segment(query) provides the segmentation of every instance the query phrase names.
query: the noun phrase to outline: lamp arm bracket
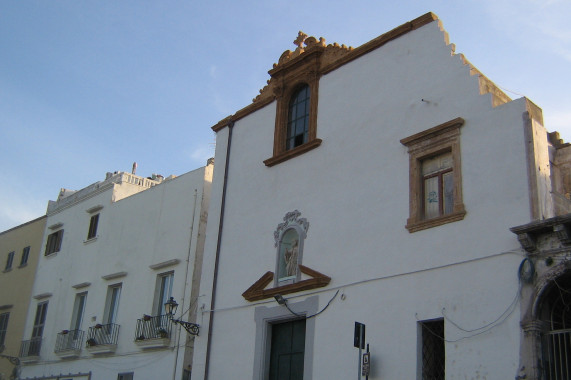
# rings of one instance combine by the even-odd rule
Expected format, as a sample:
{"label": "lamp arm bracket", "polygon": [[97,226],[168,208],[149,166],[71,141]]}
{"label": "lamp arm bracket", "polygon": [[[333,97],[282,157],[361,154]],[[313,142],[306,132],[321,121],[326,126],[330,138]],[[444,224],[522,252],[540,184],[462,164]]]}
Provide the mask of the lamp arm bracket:
{"label": "lamp arm bracket", "polygon": [[183,321],[178,319],[172,319],[172,323],[180,324],[189,334],[198,336],[199,334],[199,325],[195,323]]}

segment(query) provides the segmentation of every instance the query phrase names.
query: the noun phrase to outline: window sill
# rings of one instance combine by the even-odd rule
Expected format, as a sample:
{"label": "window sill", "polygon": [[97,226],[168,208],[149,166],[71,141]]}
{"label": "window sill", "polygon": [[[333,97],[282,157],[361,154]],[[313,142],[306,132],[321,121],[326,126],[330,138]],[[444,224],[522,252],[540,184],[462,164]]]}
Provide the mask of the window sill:
{"label": "window sill", "polygon": [[12,271],[12,268],[8,268],[4,270],[3,269],[3,273],[6,273]]}
{"label": "window sill", "polygon": [[46,254],[43,255],[47,258],[48,258],[56,256],[59,251],[55,252],[53,252]]}
{"label": "window sill", "polygon": [[95,236],[95,237],[88,239],[83,242],[84,245],[91,243],[97,240],[98,238],[98,236]]}
{"label": "window sill", "polygon": [[410,234],[411,233],[426,229],[431,228],[445,224],[455,222],[464,219],[466,212],[462,207],[462,210],[457,211],[450,214],[426,220],[414,221],[408,220],[406,227]]}
{"label": "window sill", "polygon": [[322,140],[317,138],[313,140],[299,146],[293,149],[277,154],[270,158],[263,161],[266,166],[271,167],[285,161],[298,156],[311,150],[316,148],[321,145]]}

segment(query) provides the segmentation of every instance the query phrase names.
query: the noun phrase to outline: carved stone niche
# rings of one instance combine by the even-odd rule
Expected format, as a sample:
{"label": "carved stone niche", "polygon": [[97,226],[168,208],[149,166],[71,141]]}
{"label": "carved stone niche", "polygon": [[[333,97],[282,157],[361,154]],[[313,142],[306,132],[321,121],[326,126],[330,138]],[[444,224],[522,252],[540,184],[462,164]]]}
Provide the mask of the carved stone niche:
{"label": "carved stone niche", "polygon": [[[274,241],[276,260],[275,272],[267,271],[241,295],[250,302],[292,293],[326,286],[330,283],[331,278],[315,270],[301,264],[302,260],[304,243],[310,223],[304,218],[300,218],[301,213],[297,210],[286,213],[286,214],[274,232]],[[269,287],[273,282],[273,287]]]}

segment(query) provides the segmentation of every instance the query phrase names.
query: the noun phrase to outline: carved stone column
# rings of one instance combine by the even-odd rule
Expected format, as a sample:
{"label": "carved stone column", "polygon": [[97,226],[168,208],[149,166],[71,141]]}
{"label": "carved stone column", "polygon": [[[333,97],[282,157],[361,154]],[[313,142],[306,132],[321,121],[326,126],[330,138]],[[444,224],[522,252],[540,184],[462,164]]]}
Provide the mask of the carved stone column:
{"label": "carved stone column", "polygon": [[522,321],[521,325],[523,333],[523,337],[520,354],[520,370],[518,379],[537,380],[541,379],[542,364],[541,363],[541,336],[546,327],[544,322],[537,320],[531,320],[527,321]]}

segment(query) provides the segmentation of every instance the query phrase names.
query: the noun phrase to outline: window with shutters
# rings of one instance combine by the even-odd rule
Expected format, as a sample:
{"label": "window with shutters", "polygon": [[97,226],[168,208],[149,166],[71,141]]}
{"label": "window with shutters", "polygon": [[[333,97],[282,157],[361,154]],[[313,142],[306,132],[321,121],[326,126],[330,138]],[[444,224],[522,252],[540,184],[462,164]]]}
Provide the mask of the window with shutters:
{"label": "window with shutters", "polygon": [[21,258],[20,265],[18,266],[22,267],[26,265],[28,265],[27,264],[29,257],[30,250],[30,246],[28,246],[23,249]]}
{"label": "window with shutters", "polygon": [[9,318],[10,313],[1,313],[0,316],[0,346],[1,348],[4,344],[7,331],[8,324]]}
{"label": "window with shutters", "polygon": [[167,273],[159,274],[157,278],[153,311],[154,316],[166,315],[165,308],[165,303],[169,300],[172,295],[172,289],[174,277],[174,272],[169,272]]}
{"label": "window with shutters", "polygon": [[60,251],[63,238],[64,229],[61,229],[49,235],[48,236],[46,244],[45,253],[46,256]]}
{"label": "window with shutters", "polygon": [[8,253],[7,259],[5,267],[5,271],[8,271],[12,269],[12,266],[15,253],[14,251]]}
{"label": "window with shutters", "polygon": [[97,230],[98,226],[99,214],[91,215],[90,222],[87,236],[87,240],[89,240],[93,239],[97,237]]}

